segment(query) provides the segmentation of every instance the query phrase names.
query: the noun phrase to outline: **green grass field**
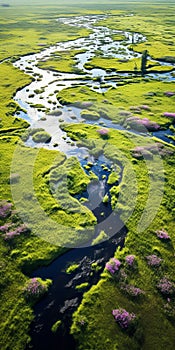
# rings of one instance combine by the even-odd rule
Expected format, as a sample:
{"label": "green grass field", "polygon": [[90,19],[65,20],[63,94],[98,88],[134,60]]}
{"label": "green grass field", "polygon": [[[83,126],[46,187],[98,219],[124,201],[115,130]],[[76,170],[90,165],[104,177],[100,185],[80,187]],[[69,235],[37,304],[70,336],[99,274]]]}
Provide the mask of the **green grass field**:
{"label": "green grass field", "polygon": [[[74,16],[90,14],[109,14],[107,19],[97,24],[120,30],[137,31],[147,36],[148,41],[138,45],[132,44],[133,51],[141,52],[147,48],[152,58],[175,59],[174,26],[174,1],[120,1],[114,0],[100,2],[91,0],[87,2],[65,0],[63,4],[53,0],[49,3],[39,0],[35,1],[7,0],[8,7],[4,7],[4,1],[0,1],[0,142],[1,154],[0,163],[1,199],[13,204],[6,217],[0,216],[0,226],[8,225],[16,232],[23,225],[16,209],[23,215],[28,210],[28,231],[10,240],[6,240],[2,228],[0,240],[0,262],[1,270],[0,289],[1,293],[0,314],[0,349],[5,350],[23,350],[29,339],[29,328],[34,316],[33,305],[36,300],[29,300],[25,298],[24,290],[29,274],[39,266],[48,264],[65,251],[64,244],[74,245],[77,240],[89,239],[92,235],[96,219],[91,211],[72,196],[81,192],[89,184],[91,177],[86,175],[74,157],[67,159],[63,152],[25,147],[20,138],[29,126],[27,122],[15,116],[20,110],[20,106],[12,100],[16,92],[31,82],[33,78],[13,66],[12,62],[23,55],[36,52],[60,41],[72,40],[90,35],[88,30],[60,24],[58,29],[56,18],[63,16]],[[134,298],[122,289],[123,279],[115,280],[105,269],[97,285],[92,287],[84,296],[81,304],[74,315],[71,332],[77,341],[77,349],[88,350],[140,349],[147,350],[161,349],[174,350],[175,299],[174,294],[163,297],[157,287],[158,282],[165,276],[174,284],[174,246],[175,242],[174,227],[174,198],[175,194],[174,181],[175,147],[162,144],[159,158],[149,147],[160,141],[130,134],[110,129],[108,139],[104,140],[97,131],[98,127],[85,124],[62,125],[69,136],[80,146],[87,146],[92,154],[97,155],[103,149],[105,155],[115,161],[119,161],[124,167],[121,185],[112,187],[112,207],[120,215],[128,230],[124,249],[117,251],[115,255],[121,262],[121,269],[126,278],[125,283],[139,287],[144,291],[144,295]],[[104,114],[115,123],[125,123],[122,112],[131,112],[133,107],[137,110],[139,106],[148,105],[147,109],[141,108],[140,119],[147,118],[159,124],[164,129],[173,124],[173,120],[163,115],[164,112],[175,113],[175,96],[168,97],[165,93],[174,90],[174,83],[150,81],[140,77],[115,89],[111,88],[103,96],[85,86],[66,89],[57,94],[58,100],[64,104],[73,104],[82,108],[82,102],[92,101],[91,114]],[[138,321],[136,332],[132,335],[120,329],[111,313],[113,308],[123,307],[137,315]],[[69,57],[63,52],[59,58],[54,57],[40,64],[43,68],[67,72],[74,72],[74,56],[77,52],[72,52]],[[91,67],[110,68],[118,69],[119,65],[132,71],[133,62],[120,64],[112,59],[96,57],[90,63]],[[68,190],[63,191],[62,187],[52,192],[49,186],[62,178],[65,185],[64,175],[68,180]],[[148,265],[146,257],[154,253],[162,259],[160,267],[152,267]],[[163,228],[169,233],[171,240],[165,243],[156,237],[155,231]],[[135,255],[136,265],[134,270],[128,268],[124,258],[129,254]],[[134,148],[146,146],[146,159],[134,157]],[[48,227],[54,228],[54,236],[48,236]],[[54,244],[58,237],[60,245]],[[88,286],[79,284],[80,289]],[[49,226],[52,219],[55,226]],[[132,17],[122,16],[133,13]],[[32,173],[33,184],[29,180]],[[58,324],[53,329],[57,332]],[[154,218],[155,208],[157,212]]]}

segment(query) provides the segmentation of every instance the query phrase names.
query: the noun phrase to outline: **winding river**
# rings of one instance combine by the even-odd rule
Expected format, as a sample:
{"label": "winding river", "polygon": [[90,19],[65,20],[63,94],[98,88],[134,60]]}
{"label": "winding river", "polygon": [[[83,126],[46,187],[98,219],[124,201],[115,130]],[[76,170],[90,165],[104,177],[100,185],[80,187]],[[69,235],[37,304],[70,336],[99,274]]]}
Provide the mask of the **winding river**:
{"label": "winding river", "polygon": [[[118,245],[123,245],[127,230],[123,227],[119,217],[114,218],[109,227],[104,227],[103,222],[112,212],[110,204],[106,205],[101,201],[105,193],[109,195],[110,187],[107,183],[108,175],[113,164],[102,155],[97,160],[90,156],[87,148],[78,148],[66,135],[58,125],[63,121],[70,123],[82,122],[80,108],[63,106],[56,100],[56,91],[81,84],[89,86],[93,90],[103,94],[109,87],[117,87],[117,79],[112,79],[117,73],[98,69],[87,70],[84,66],[90,58],[94,57],[98,49],[107,57],[114,57],[122,59],[129,59],[142,56],[128,48],[133,39],[136,44],[145,41],[146,37],[139,33],[124,32],[110,29],[103,26],[95,26],[96,22],[107,17],[106,16],[86,16],[63,18],[58,19],[58,27],[59,21],[72,26],[83,27],[91,30],[91,34],[87,37],[60,43],[45,49],[38,53],[24,56],[17,60],[14,65],[32,76],[33,80],[31,84],[17,92],[14,98],[26,112],[20,112],[19,116],[28,121],[32,128],[43,128],[53,137],[49,143],[34,143],[30,137],[26,145],[34,147],[43,147],[63,151],[68,158],[73,155],[78,158],[82,166],[86,165],[89,160],[93,163],[92,171],[98,176],[99,180],[96,184],[91,184],[84,196],[89,198],[88,205],[92,210],[102,228],[109,234],[109,229],[113,230],[113,237],[109,240],[93,247],[77,249],[73,249],[57,259],[48,266],[40,268],[31,275],[45,278],[51,278],[53,282],[48,294],[35,307],[35,319],[31,327],[31,342],[26,349],[44,350],[49,349],[55,350],[59,348],[61,350],[75,349],[75,343],[69,332],[72,313],[77,307],[81,301],[83,292],[76,289],[76,285],[87,282],[88,286],[85,290],[98,281],[100,273],[104,267],[105,263],[114,253]],[[83,48],[83,53],[76,54],[76,68],[80,70],[81,74],[64,73],[41,69],[37,67],[38,61],[45,60],[55,52]],[[175,76],[170,73],[150,73],[148,78],[170,81],[175,80]],[[113,123],[109,120],[101,118],[94,124],[122,130],[122,126]],[[79,265],[78,269],[70,275],[65,272],[67,267],[71,262]],[[60,328],[54,335],[51,331],[51,327],[58,319],[62,321]],[[122,41],[114,41],[111,36],[115,34],[123,34],[126,38]],[[49,113],[36,108],[36,104],[43,104]],[[106,164],[109,170],[105,175],[101,164]],[[123,72],[120,77],[126,78],[133,75]],[[99,270],[92,269],[93,263],[97,263]],[[165,133],[158,135],[167,142]],[[102,87],[101,82],[106,83],[108,87]],[[63,113],[58,118],[58,110]],[[94,207],[95,198],[98,204]],[[35,90],[42,90],[36,94]],[[102,211],[104,216],[99,216]],[[170,65],[163,62],[162,65]],[[100,81],[94,79],[100,77]]]}

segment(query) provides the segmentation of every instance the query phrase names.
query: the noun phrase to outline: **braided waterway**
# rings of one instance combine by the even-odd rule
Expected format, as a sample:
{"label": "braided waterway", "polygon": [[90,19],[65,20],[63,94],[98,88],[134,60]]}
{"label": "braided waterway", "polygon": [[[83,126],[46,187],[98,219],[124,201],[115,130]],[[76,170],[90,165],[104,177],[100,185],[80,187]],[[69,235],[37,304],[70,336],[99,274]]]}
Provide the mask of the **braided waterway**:
{"label": "braided waterway", "polygon": [[[118,82],[121,78],[125,79],[133,77],[131,73],[121,73],[116,78],[116,72],[96,68],[88,70],[84,67],[90,58],[95,57],[97,50],[101,51],[105,57],[114,57],[122,59],[129,59],[142,56],[128,48],[134,39],[135,44],[145,41],[146,37],[139,33],[131,33],[127,31],[121,31],[113,30],[103,26],[95,26],[96,22],[107,17],[98,15],[63,18],[58,19],[58,29],[60,21],[66,24],[91,29],[91,34],[87,37],[60,43],[48,48],[44,48],[41,52],[24,56],[17,60],[14,65],[33,77],[32,83],[17,92],[14,98],[25,111],[21,112],[18,116],[28,121],[32,128],[44,128],[52,137],[50,143],[35,143],[30,137],[25,144],[32,147],[44,147],[48,149],[54,149],[64,152],[67,157],[76,156],[79,160],[81,165],[85,166],[89,161],[93,164],[91,170],[97,175],[99,180],[95,183],[90,184],[88,190],[82,195],[88,199],[87,204],[97,218],[98,228],[102,229],[112,238],[98,245],[79,249],[73,249],[58,258],[47,267],[42,267],[35,271],[32,276],[52,279],[53,283],[48,294],[34,307],[35,319],[31,326],[31,342],[26,349],[44,350],[48,349],[71,350],[76,348],[73,338],[69,335],[69,328],[71,324],[71,317],[73,312],[81,302],[83,292],[75,288],[82,283],[88,283],[87,290],[99,280],[100,273],[119,245],[123,246],[127,230],[117,215],[111,217],[112,209],[110,203],[105,204],[101,201],[106,193],[110,198],[110,187],[107,183],[109,173],[113,166],[112,162],[102,155],[96,159],[90,155],[88,149],[77,147],[59,126],[62,122],[75,123],[82,122],[81,109],[74,107],[61,106],[56,97],[56,93],[67,87],[86,85],[96,92],[103,93],[110,87],[116,87]],[[49,58],[54,52],[67,51],[83,48],[83,53],[79,53],[75,57],[77,61],[76,65],[77,73],[64,73],[41,69],[37,66],[38,62]],[[100,117],[98,121],[88,121],[88,123],[115,129],[124,129],[122,126]],[[149,78],[167,81],[175,81],[175,76],[170,72],[165,73],[148,73]],[[78,269],[71,274],[65,273],[67,266],[74,262],[79,265]],[[54,335],[50,329],[57,320],[63,321],[58,330]],[[126,38],[122,41],[114,41],[111,36],[115,34],[123,34]],[[155,135],[166,140],[165,132],[161,132]],[[41,109],[34,107],[39,104],[43,104],[48,113]],[[92,263],[97,263],[99,269],[95,270]],[[104,171],[102,164],[110,170]],[[160,63],[169,67],[168,63]],[[35,90],[40,90],[40,93],[35,93]],[[60,111],[62,116],[57,117]],[[120,179],[123,174],[121,169]]]}

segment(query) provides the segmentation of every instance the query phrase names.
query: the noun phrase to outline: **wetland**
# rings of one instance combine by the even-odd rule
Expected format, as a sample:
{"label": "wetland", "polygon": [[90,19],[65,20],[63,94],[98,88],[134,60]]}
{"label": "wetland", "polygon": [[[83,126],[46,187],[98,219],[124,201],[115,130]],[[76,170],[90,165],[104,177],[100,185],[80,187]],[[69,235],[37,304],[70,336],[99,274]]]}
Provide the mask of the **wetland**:
{"label": "wetland", "polygon": [[[161,349],[166,345],[168,349],[174,349],[175,295],[174,264],[174,169],[175,67],[174,28],[172,24],[174,5],[170,2],[169,6],[147,3],[146,10],[143,15],[142,4],[136,3],[134,11],[130,3],[119,4],[111,0],[111,10],[104,10],[92,2],[88,6],[58,7],[56,13],[51,3],[49,8],[50,18],[45,7],[35,6],[35,13],[28,10],[26,23],[21,18],[26,8],[19,4],[17,17],[10,8],[3,7],[6,24],[1,20],[6,46],[2,46],[0,69],[3,80],[0,88],[1,120],[0,142],[1,146],[1,185],[2,189],[0,213],[1,227],[1,257],[2,275],[1,284],[2,300],[1,317],[2,349],[87,349],[91,350],[114,349]],[[136,320],[124,329],[112,312],[130,312]],[[144,75],[141,70],[144,50],[148,50]],[[10,29],[14,31],[15,43],[7,35]],[[166,20],[164,13],[171,16],[172,20]],[[15,27],[17,18],[22,28]],[[161,328],[166,327],[166,332],[162,333]]]}

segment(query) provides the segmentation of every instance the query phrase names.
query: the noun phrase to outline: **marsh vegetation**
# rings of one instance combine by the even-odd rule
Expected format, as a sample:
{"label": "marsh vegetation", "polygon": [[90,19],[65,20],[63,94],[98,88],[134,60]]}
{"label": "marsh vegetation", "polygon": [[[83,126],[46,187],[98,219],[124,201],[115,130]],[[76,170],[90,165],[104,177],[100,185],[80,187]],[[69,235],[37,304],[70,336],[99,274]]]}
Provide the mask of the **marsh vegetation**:
{"label": "marsh vegetation", "polygon": [[89,0],[86,5],[78,0],[74,3],[66,0],[64,5],[53,3],[41,5],[40,0],[30,5],[19,0],[1,7],[0,60],[1,85],[0,94],[1,200],[0,204],[1,306],[0,315],[1,349],[56,349],[59,341],[62,350],[75,349],[103,350],[122,349],[174,349],[175,295],[174,262],[174,216],[175,112],[175,81],[174,3],[142,2],[135,3],[111,1],[102,5]]}

